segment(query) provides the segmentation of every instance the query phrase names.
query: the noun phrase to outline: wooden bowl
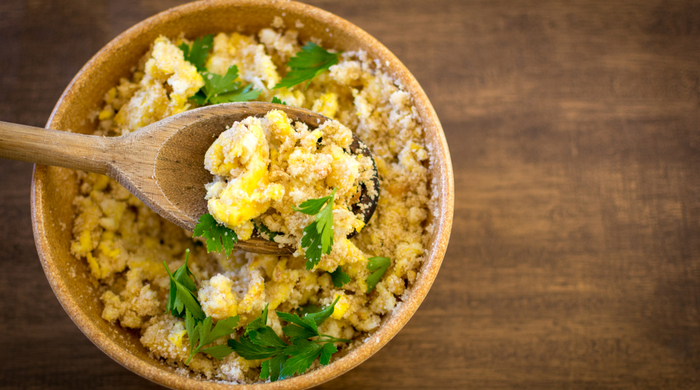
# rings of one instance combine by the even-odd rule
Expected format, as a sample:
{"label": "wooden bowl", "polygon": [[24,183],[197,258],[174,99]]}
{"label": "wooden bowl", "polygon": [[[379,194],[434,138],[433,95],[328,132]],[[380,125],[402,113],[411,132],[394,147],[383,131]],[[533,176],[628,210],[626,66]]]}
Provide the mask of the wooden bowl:
{"label": "wooden bowl", "polygon": [[[212,33],[237,31],[250,34],[271,25],[275,16],[281,16],[287,26],[293,26],[298,19],[305,25],[299,35],[302,43],[312,36],[322,38],[324,46],[344,51],[363,50],[382,64],[388,64],[388,71],[411,94],[425,130],[427,146],[432,156],[431,173],[437,204],[437,228],[433,231],[426,257],[414,287],[392,313],[384,318],[381,327],[362,345],[331,364],[303,375],[276,382],[241,386],[245,388],[286,389],[311,387],[332,379],[346,372],[370,357],[388,342],[409,320],[425,297],[437,274],[446,250],[452,224],[454,195],[452,166],[446,141],[438,118],[425,93],[405,66],[385,47],[367,33],[340,17],[307,5],[287,1],[212,0],[188,4],[165,11],[140,23],[118,36],[94,56],[77,74],[58,101],[46,127],[53,129],[87,133],[95,129],[89,115],[102,107],[103,95],[123,77],[130,75],[131,70],[159,35],[175,38],[183,31],[190,38]],[[32,218],[36,246],[47,278],[64,309],[84,334],[99,348],[123,366],[152,381],[169,387],[183,389],[225,389],[231,385],[189,378],[178,374],[161,362],[151,357],[139,341],[139,334],[101,319],[102,304],[98,297],[97,282],[91,275],[86,263],[70,254],[71,231],[74,212],[72,201],[78,192],[77,178],[72,170],[36,165],[32,185]]]}

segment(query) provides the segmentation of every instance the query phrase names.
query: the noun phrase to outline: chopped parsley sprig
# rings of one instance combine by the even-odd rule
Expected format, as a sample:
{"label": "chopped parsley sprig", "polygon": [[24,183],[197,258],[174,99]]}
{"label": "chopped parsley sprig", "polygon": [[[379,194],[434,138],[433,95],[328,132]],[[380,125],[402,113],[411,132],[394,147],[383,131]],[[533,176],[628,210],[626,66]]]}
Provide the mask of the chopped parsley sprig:
{"label": "chopped parsley sprig", "polygon": [[321,311],[321,308],[313,304],[308,304],[304,306],[300,306],[295,312],[298,316],[303,316],[309,313],[315,313]]}
{"label": "chopped parsley sprig", "polygon": [[333,203],[335,198],[336,190],[334,187],[332,194],[318,199],[310,199],[299,205],[299,208],[293,207],[294,210],[308,215],[315,215],[315,221],[304,228],[301,243],[302,248],[305,250],[306,264],[306,269],[310,270],[316,266],[320,261],[322,254],[330,254],[333,243]]}
{"label": "chopped parsley sprig", "polygon": [[194,41],[191,46],[183,42],[178,46],[184,55],[184,59],[193,64],[200,73],[206,71],[205,63],[213,43],[213,35],[206,35]]}
{"label": "chopped parsley sprig", "polygon": [[366,279],[368,287],[367,293],[371,292],[375,287],[387,270],[391,264],[391,260],[386,257],[373,257],[368,259],[367,269],[372,272]]}
{"label": "chopped parsley sprig", "polygon": [[189,248],[186,252],[185,263],[172,274],[165,261],[163,264],[170,278],[170,290],[168,300],[166,306],[166,312],[171,312],[174,317],[185,318],[185,311],[197,320],[203,320],[205,316],[197,299],[196,295],[195,277],[188,268]]}
{"label": "chopped parsley sprig", "polygon": [[330,273],[334,286],[338,288],[342,287],[345,284],[350,282],[351,280],[349,276],[344,272],[340,266],[338,266],[335,271],[334,271]]}
{"label": "chopped parsley sprig", "polygon": [[286,102],[281,100],[277,97],[276,96],[272,98],[271,103],[278,104],[287,105],[287,103]]}
{"label": "chopped parsley sprig", "polygon": [[191,46],[185,43],[180,44],[179,47],[183,54],[185,59],[194,65],[204,81],[204,86],[191,98],[199,105],[226,103],[233,102],[242,102],[256,99],[260,95],[261,90],[252,88],[252,85],[242,87],[238,79],[238,69],[236,65],[229,67],[225,75],[221,76],[207,71],[206,65],[206,61],[213,44],[213,35],[207,35],[194,41]]}
{"label": "chopped parsley sprig", "polygon": [[302,317],[296,314],[291,314],[277,311],[277,315],[280,319],[289,323],[282,330],[289,340],[289,344],[281,339],[267,323],[268,309],[267,304],[259,318],[248,324],[244,335],[237,340],[230,339],[227,344],[242,357],[248,360],[269,359],[262,362],[260,378],[274,381],[287,378],[297,374],[303,374],[317,358],[323,366],[329,364],[332,354],[337,352],[336,342],[350,342],[350,340],[336,338],[329,335],[321,334],[317,327],[332,315],[339,296],[332,304],[315,313],[307,313]]}
{"label": "chopped parsley sprig", "polygon": [[193,233],[193,237],[202,237],[206,239],[207,252],[211,252],[214,251],[219,252],[223,251],[227,257],[231,255],[234,245],[237,241],[237,236],[235,232],[223,225],[219,224],[213,216],[207,213],[202,215],[194,229]]}
{"label": "chopped parsley sprig", "polygon": [[220,360],[229,355],[233,350],[225,344],[215,346],[207,348],[203,347],[222,337],[228,336],[234,333],[239,320],[239,316],[231,317],[218,321],[214,326],[212,317],[207,317],[202,321],[197,321],[188,310],[185,321],[185,326],[190,342],[190,355],[185,364],[189,364],[195,354],[200,352],[208,354],[216,359]]}
{"label": "chopped parsley sprig", "polygon": [[276,236],[282,234],[277,232],[272,232],[268,227],[261,222],[260,223],[253,221],[254,225],[259,234],[265,238],[271,241],[273,241]]}
{"label": "chopped parsley sprig", "polygon": [[231,353],[232,349],[225,345],[203,348],[207,345],[222,337],[228,336],[234,333],[239,320],[238,316],[228,318],[218,321],[214,326],[212,317],[206,317],[196,296],[196,281],[188,266],[189,249],[187,249],[185,263],[172,274],[165,261],[163,264],[170,277],[170,287],[169,296],[166,306],[166,313],[170,312],[174,317],[185,318],[185,326],[190,342],[190,355],[185,364],[189,364],[193,357],[199,352],[206,353],[219,360]]}
{"label": "chopped parsley sprig", "polygon": [[331,53],[312,42],[308,42],[298,53],[288,61],[287,66],[292,69],[279,83],[275,85],[274,89],[286,87],[288,88],[296,85],[308,80],[307,87],[311,79],[326,71],[333,65],[337,64],[341,53]]}
{"label": "chopped parsley sprig", "polygon": [[256,99],[262,91],[258,89],[252,89],[252,84],[241,88],[241,84],[238,80],[238,69],[236,65],[231,65],[224,76],[208,72],[200,72],[205,84],[192,98],[200,105],[204,105],[208,103],[215,104],[234,102],[242,102]]}
{"label": "chopped parsley sprig", "polygon": [[280,319],[288,324],[281,329],[289,342],[282,340],[267,323],[268,305],[264,309],[261,316],[248,324],[244,334],[237,340],[229,338],[227,343],[204,348],[219,339],[234,334],[239,321],[239,315],[218,321],[215,325],[211,316],[206,317],[196,296],[196,279],[188,268],[189,248],[184,264],[172,273],[164,261],[164,266],[170,277],[171,285],[166,311],[177,317],[184,318],[185,329],[189,338],[190,354],[185,364],[189,364],[197,353],[205,353],[219,360],[227,356],[234,351],[240,356],[248,360],[268,359],[262,362],[260,378],[274,381],[305,373],[317,358],[323,366],[329,364],[333,354],[338,351],[335,342],[348,343],[352,340],[338,338],[319,332],[318,326],[331,316],[340,297],[336,297],[333,303],[322,309],[312,305],[304,308],[296,314],[276,312]]}

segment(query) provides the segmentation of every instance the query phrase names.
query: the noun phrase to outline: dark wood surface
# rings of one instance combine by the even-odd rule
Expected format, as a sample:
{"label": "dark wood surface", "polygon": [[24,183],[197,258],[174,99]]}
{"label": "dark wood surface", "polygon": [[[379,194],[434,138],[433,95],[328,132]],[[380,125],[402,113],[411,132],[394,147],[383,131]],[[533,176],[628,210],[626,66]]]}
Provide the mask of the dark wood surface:
{"label": "dark wood surface", "polygon": [[[378,38],[408,66],[427,92],[443,124],[453,158],[456,191],[454,228],[442,269],[427,299],[402,332],[372,359],[321,388],[336,389],[375,388],[504,388],[535,389],[631,388],[700,389],[700,4],[696,1],[446,1],[315,0],[309,2],[344,17]],[[40,267],[32,237],[29,193],[32,165],[2,160],[0,164],[0,388],[55,389],[125,389],[160,388],[119,366],[90,343],[72,323],[55,298]],[[144,18],[182,2],[175,0],[19,0],[0,2],[0,120],[43,126],[60,94],[80,67],[110,39]]]}

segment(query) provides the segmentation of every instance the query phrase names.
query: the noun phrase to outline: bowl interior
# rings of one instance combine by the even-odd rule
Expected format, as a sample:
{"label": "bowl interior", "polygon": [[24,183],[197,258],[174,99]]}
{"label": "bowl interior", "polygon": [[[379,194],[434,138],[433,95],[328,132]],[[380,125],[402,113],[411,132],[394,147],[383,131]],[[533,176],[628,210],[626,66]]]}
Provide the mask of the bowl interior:
{"label": "bowl interior", "polygon": [[[322,38],[322,45],[344,51],[364,50],[373,58],[388,66],[384,67],[412,96],[426,134],[426,142],[432,155],[431,174],[437,213],[427,256],[413,290],[403,297],[401,307],[385,318],[383,324],[370,340],[341,359],[326,367],[292,379],[261,385],[267,388],[305,388],[332,379],[362,362],[388,342],[408,320],[426,295],[436,275],[444,255],[452,223],[453,193],[452,171],[449,154],[440,123],[425,94],[416,81],[395,56],[373,38],[347,21],[321,10],[294,2],[268,2],[231,0],[192,3],[163,12],[133,27],[112,41],[89,61],[74,79],[58,102],[46,128],[84,133],[93,131],[95,124],[88,118],[101,107],[105,93],[130,73],[137,62],[149,49],[150,44],[160,35],[175,38],[184,32],[188,38],[219,32],[238,32],[251,34],[271,25],[275,16],[282,17],[286,26],[294,26],[298,20],[305,25],[299,30],[302,43],[311,37]],[[78,194],[77,179],[73,171],[55,167],[37,166],[34,174],[32,194],[32,215],[36,245],[47,277],[59,300],[78,327],[102,350],[122,365],[151,380],[174,388],[222,388],[226,385],[186,378],[177,374],[149,355],[138,339],[140,335],[101,319],[102,304],[99,299],[96,280],[91,277],[87,264],[70,254],[70,245],[74,211],[71,200]]]}

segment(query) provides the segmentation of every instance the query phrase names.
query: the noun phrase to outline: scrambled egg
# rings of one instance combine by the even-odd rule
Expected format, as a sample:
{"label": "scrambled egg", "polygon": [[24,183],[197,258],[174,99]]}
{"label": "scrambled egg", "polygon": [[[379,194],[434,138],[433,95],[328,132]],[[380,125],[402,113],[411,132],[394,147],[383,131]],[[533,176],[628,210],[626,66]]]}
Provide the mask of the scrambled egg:
{"label": "scrambled egg", "polygon": [[[166,37],[159,37],[154,43],[150,57],[145,64],[145,72],[141,78],[132,97],[121,108],[115,116],[115,120],[122,134],[133,131],[169,116],[177,114],[191,108],[188,100],[204,85],[204,81],[194,65],[184,59],[184,53]],[[111,106],[102,111],[104,117],[110,117]]]}
{"label": "scrambled egg", "polygon": [[259,120],[251,116],[243,121],[234,123],[230,129],[222,133],[205,154],[205,167],[220,179],[207,186],[208,209],[216,220],[234,230],[241,241],[250,238],[253,230],[252,219],[259,216],[268,209],[272,200],[279,200],[284,194],[284,187],[279,184],[270,184],[268,172],[269,156],[269,147]]}

